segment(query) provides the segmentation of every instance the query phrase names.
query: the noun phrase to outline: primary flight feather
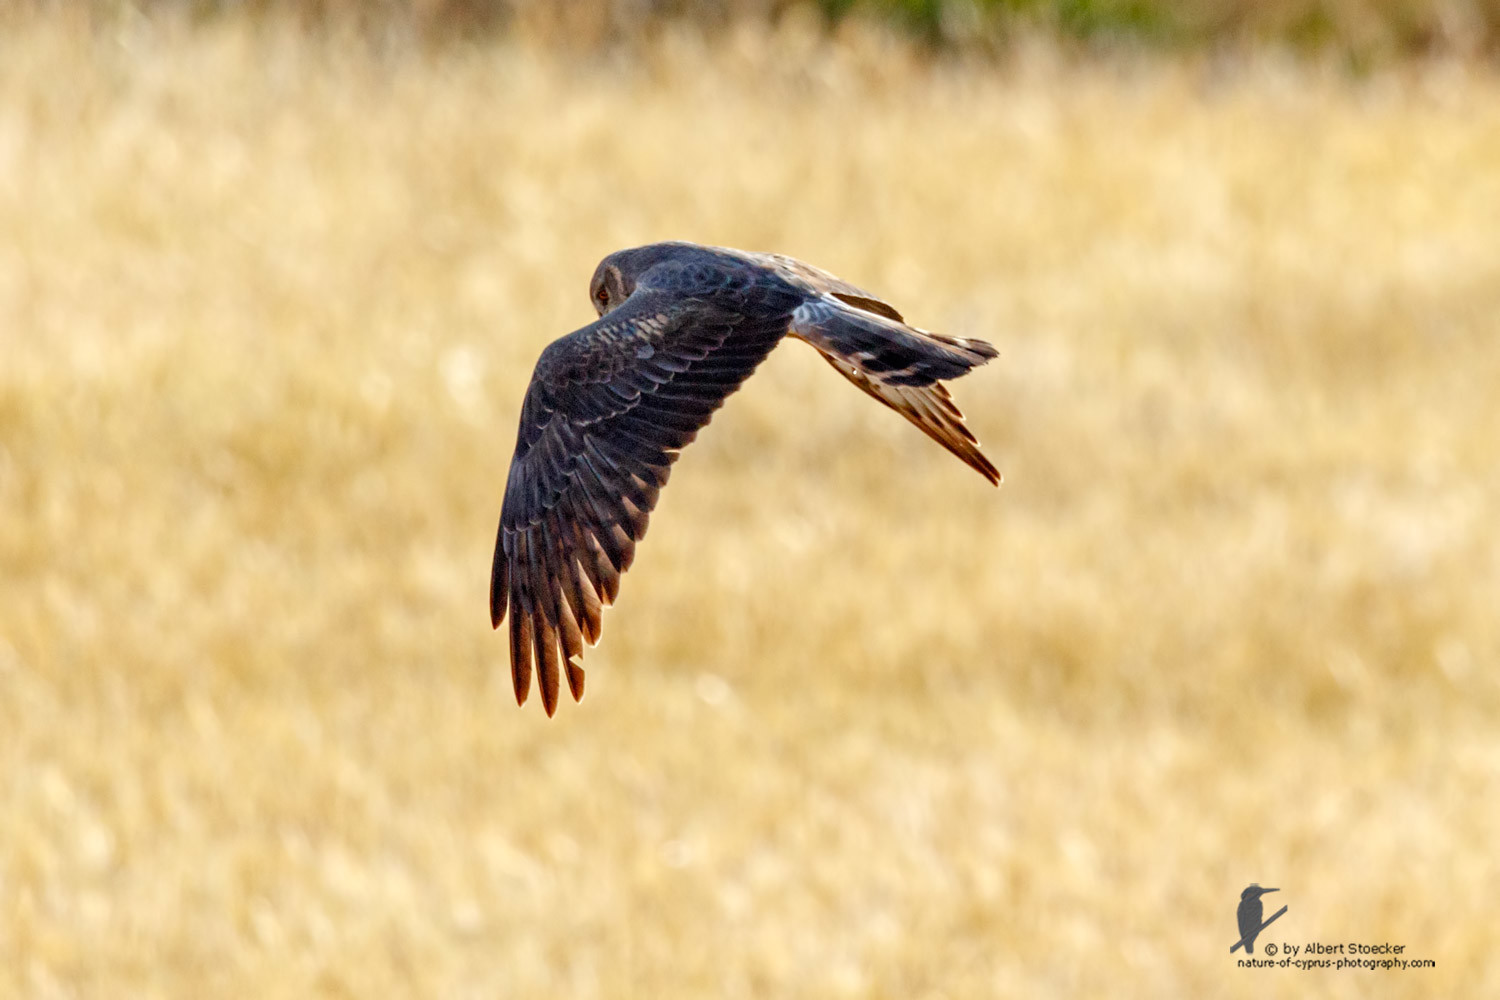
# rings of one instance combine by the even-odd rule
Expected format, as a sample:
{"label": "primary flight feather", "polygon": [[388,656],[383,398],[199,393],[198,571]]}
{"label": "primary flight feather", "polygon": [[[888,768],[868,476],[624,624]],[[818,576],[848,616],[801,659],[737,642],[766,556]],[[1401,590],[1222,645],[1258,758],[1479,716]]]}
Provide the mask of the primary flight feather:
{"label": "primary flight feather", "polygon": [[550,344],[540,356],[523,402],[517,444],[507,480],[492,570],[490,600],[492,623],[498,629],[509,611],[512,677],[518,704],[527,699],[535,665],[545,712],[554,714],[563,675],[576,701],[583,693],[584,673],[577,660],[601,635],[601,608],[612,603],[678,453],[787,334],[805,341],[857,387],[897,411],[995,485],[1001,481],[940,380],[956,378],[996,356],[986,341],[940,336],[908,326],[894,307],[822,270],[785,256],[674,242],[616,251],[599,263],[589,289],[600,319]]}

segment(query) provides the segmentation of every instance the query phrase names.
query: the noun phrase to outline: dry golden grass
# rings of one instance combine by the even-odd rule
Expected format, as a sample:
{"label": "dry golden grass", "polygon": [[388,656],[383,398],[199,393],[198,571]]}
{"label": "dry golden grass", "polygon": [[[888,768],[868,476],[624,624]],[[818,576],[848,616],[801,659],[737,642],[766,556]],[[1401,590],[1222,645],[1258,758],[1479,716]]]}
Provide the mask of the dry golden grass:
{"label": "dry golden grass", "polygon": [[[1500,400],[1500,79],[1454,64],[1400,69],[1356,85],[1311,68],[1062,65],[1041,49],[1004,70],[926,65],[878,40],[739,34],[710,51],[667,37],[632,66],[575,64],[516,47],[384,55],[232,22],[190,32],[134,24],[95,38],[36,16],[7,26],[0,62],[0,994],[37,997],[566,996],[1494,996],[1500,814]],[[795,344],[783,348],[686,453],[589,667],[589,698],[552,719],[511,703],[503,642],[485,620],[490,547],[520,396],[541,345],[588,319],[587,276],[608,249],[671,236],[796,253],[888,295],[923,326],[994,339],[1002,357],[954,388],[1008,482],[998,492]],[[1251,881],[1283,887],[1275,940],[1394,940],[1438,966],[1423,972],[1247,972],[1228,955],[1238,892]]]}

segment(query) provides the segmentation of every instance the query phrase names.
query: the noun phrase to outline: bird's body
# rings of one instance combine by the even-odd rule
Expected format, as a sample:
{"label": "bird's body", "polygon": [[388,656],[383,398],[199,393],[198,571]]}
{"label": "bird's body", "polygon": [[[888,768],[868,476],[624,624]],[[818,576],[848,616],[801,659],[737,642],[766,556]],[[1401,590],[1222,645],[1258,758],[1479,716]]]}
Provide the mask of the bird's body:
{"label": "bird's body", "polygon": [[1250,895],[1243,898],[1237,910],[1237,922],[1242,940],[1246,940],[1246,948],[1247,952],[1253,953],[1254,949],[1253,940],[1258,935],[1264,910],[1262,901],[1258,895]]}
{"label": "bird's body", "polygon": [[1266,893],[1280,891],[1275,888],[1262,888],[1255,883],[1243,890],[1241,901],[1237,909],[1237,924],[1241,937],[1240,942],[1248,954],[1254,954],[1254,943],[1263,928],[1264,905],[1261,897]]}
{"label": "bird's body", "polygon": [[984,456],[940,380],[959,377],[996,355],[984,341],[945,337],[909,327],[893,307],[834,276],[788,257],[681,243],[660,243],[612,253],[599,264],[590,288],[600,319],[550,344],[540,356],[522,406],[519,434],[505,492],[491,579],[491,621],[498,628],[509,610],[512,672],[517,702],[525,702],[535,662],[546,712],[554,712],[563,670],[575,699],[582,696],[582,648],[599,640],[601,607],[612,603],[677,454],[786,335],[805,340],[858,388],[893,408],[993,483],[1000,475]]}

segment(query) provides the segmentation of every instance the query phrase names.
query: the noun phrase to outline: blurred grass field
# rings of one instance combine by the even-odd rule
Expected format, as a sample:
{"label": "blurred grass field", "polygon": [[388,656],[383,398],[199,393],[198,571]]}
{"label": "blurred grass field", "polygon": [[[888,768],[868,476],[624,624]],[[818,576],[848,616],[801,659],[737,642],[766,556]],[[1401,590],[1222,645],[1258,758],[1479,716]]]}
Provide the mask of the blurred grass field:
{"label": "blurred grass field", "polygon": [[[139,21],[94,33],[41,13],[12,21],[0,42],[0,958],[0,995],[29,997],[376,996],[624,997],[1481,996],[1499,992],[1500,644],[1500,76],[1475,64],[1403,64],[1361,80],[1277,59],[1076,62],[1039,42],[1003,65],[931,60],[879,33],[735,30],[713,43],[670,31],[631,59],[580,61],[505,42],[432,51],[380,50],[231,18],[195,28]],[[885,295],[921,326],[995,341],[1002,357],[953,388],[1007,482],[999,491],[837,378],[801,344],[785,345],[685,453],[589,666],[584,704],[517,709],[485,600],[491,545],[521,395],[540,347],[589,319],[588,275],[606,251],[666,237],[791,252]],[[1262,941],[1393,941],[1437,968],[1412,972],[1248,972],[1229,955],[1239,890],[1252,881],[1281,887],[1289,912]]]}

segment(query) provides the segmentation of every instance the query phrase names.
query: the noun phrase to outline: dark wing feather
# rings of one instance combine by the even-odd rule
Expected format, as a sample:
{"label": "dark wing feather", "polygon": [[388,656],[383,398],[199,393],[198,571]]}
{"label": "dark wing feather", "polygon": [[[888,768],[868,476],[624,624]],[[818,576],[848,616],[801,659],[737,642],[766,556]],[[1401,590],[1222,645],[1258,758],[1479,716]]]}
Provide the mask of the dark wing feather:
{"label": "dark wing feather", "polygon": [[582,695],[584,677],[576,659],[600,637],[602,607],[612,603],[678,453],[783,337],[801,296],[778,280],[748,281],[739,278],[728,294],[686,294],[681,290],[643,282],[626,301],[598,321],[550,345],[539,360],[524,401],[516,451],[509,472],[492,570],[490,606],[496,628],[510,612],[512,678],[518,703],[526,701],[535,665],[545,711],[554,714],[563,671],[575,700]]}

